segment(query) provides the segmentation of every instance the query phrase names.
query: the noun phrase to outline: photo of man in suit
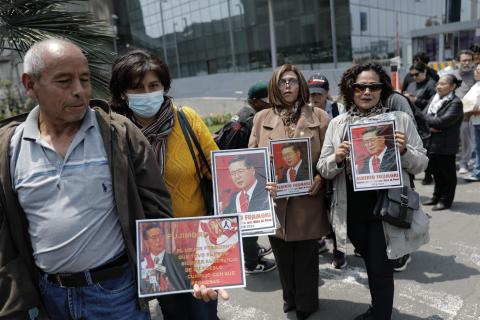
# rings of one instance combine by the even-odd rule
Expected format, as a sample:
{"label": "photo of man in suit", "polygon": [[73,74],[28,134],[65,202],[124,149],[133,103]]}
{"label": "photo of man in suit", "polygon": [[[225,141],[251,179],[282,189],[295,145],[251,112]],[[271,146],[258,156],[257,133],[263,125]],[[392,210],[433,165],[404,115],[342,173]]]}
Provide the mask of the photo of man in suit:
{"label": "photo of man in suit", "polygon": [[267,190],[265,189],[266,185],[266,181],[257,179],[255,167],[253,162],[249,157],[241,155],[235,157],[229,162],[228,169],[231,180],[238,191],[234,193],[230,199],[228,206],[223,211],[223,213],[228,213],[251,212],[271,209]]}
{"label": "photo of man in suit", "polygon": [[143,294],[149,294],[170,291],[188,290],[192,287],[183,266],[180,261],[175,255],[168,253],[165,249],[165,234],[163,229],[159,223],[149,223],[142,232],[146,254],[140,264],[141,270],[140,292]]}
{"label": "photo of man in suit", "polygon": [[287,166],[279,180],[278,183],[287,183],[291,182],[309,180],[310,178],[309,172],[308,161],[302,159],[302,153],[300,149],[297,144],[291,143],[289,144],[283,144],[281,152],[283,161]]}
{"label": "photo of man in suit", "polygon": [[[392,134],[385,134],[381,131],[385,128],[381,126],[370,126],[362,134],[363,143],[369,155],[364,161],[359,170],[359,174],[371,174],[375,173],[397,171],[397,162],[395,148],[393,144],[394,139]],[[387,141],[391,141],[393,143],[387,143]]]}

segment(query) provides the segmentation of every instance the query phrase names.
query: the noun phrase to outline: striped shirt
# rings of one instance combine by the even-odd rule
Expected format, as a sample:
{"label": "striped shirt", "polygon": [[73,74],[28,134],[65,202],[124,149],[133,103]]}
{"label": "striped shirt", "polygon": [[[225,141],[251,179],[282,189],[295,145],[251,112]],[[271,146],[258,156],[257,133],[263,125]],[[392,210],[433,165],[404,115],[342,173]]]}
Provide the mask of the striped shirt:
{"label": "striped shirt", "polygon": [[26,215],[29,226],[28,230],[33,249],[34,258],[37,266],[46,273],[70,273],[88,270],[101,265],[122,253],[125,249],[112,189],[112,180],[105,148],[94,111],[88,109],[81,125],[68,149],[65,158],[61,157],[53,148],[41,138],[38,126],[39,106],[30,112],[26,121],[17,127],[10,143],[9,155],[13,190],[17,193],[19,202]]}

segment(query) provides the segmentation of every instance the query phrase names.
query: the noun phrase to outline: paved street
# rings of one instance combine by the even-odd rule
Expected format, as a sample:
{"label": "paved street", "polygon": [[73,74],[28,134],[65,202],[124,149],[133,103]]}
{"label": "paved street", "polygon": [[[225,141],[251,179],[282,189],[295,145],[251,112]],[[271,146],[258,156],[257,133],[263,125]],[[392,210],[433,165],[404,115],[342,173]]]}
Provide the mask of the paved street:
{"label": "paved street", "polygon": [[[393,319],[415,320],[420,319],[441,320],[469,320],[480,319],[480,183],[465,184],[460,178],[455,203],[451,210],[439,212],[431,212],[427,206],[425,211],[432,216],[430,230],[431,242],[413,254],[411,263],[406,271],[395,275],[395,298]],[[365,269],[361,259],[352,255],[353,250],[351,246],[347,269],[337,270],[330,267],[331,253],[325,253],[320,258],[320,274],[319,285],[320,309],[309,320],[351,319],[363,312],[369,307],[369,294]],[[220,303],[220,319],[225,320],[265,320],[296,319],[294,312],[287,314],[282,313],[281,289],[277,270],[266,274],[247,276],[247,288],[230,290],[231,297],[230,301]],[[417,188],[424,200],[431,195],[434,186],[421,186],[417,179]],[[269,241],[264,238],[263,242]]]}

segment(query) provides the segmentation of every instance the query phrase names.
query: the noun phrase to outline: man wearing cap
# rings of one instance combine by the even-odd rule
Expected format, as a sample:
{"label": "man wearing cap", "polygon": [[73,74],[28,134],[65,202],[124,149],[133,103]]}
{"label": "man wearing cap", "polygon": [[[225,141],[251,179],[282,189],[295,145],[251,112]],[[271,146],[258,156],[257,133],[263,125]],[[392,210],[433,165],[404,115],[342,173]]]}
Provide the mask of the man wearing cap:
{"label": "man wearing cap", "polygon": [[320,108],[327,112],[330,120],[340,114],[345,113],[345,107],[340,103],[329,100],[329,84],[328,80],[323,74],[317,73],[309,78],[308,83],[310,94],[310,99],[309,101],[312,106]]}
{"label": "man wearing cap", "polygon": [[[225,126],[216,133],[218,135],[215,140],[221,150],[248,148],[248,143],[253,124],[253,120],[255,113],[270,107],[268,96],[268,82],[262,80],[255,83],[249,88],[248,92],[247,105],[240,109]],[[246,273],[260,273],[270,271],[276,269],[276,262],[263,258],[272,252],[272,249],[263,247],[258,244],[258,237],[247,237],[242,239],[243,243]]]}

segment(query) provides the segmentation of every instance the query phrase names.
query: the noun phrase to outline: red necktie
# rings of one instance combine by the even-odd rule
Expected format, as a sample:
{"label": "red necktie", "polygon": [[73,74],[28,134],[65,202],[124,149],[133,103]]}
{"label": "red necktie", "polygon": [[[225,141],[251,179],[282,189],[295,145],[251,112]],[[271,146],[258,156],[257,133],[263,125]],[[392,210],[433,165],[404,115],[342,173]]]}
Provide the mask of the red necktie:
{"label": "red necktie", "polygon": [[372,161],[372,166],[374,173],[378,173],[379,171],[379,161],[377,156],[373,156]]}
{"label": "red necktie", "polygon": [[292,168],[290,168],[289,173],[289,177],[291,182],[294,182],[296,177],[295,170]]}
{"label": "red necktie", "polygon": [[246,192],[242,191],[239,198],[241,212],[247,212],[248,210],[249,203],[248,194],[247,196]]}

